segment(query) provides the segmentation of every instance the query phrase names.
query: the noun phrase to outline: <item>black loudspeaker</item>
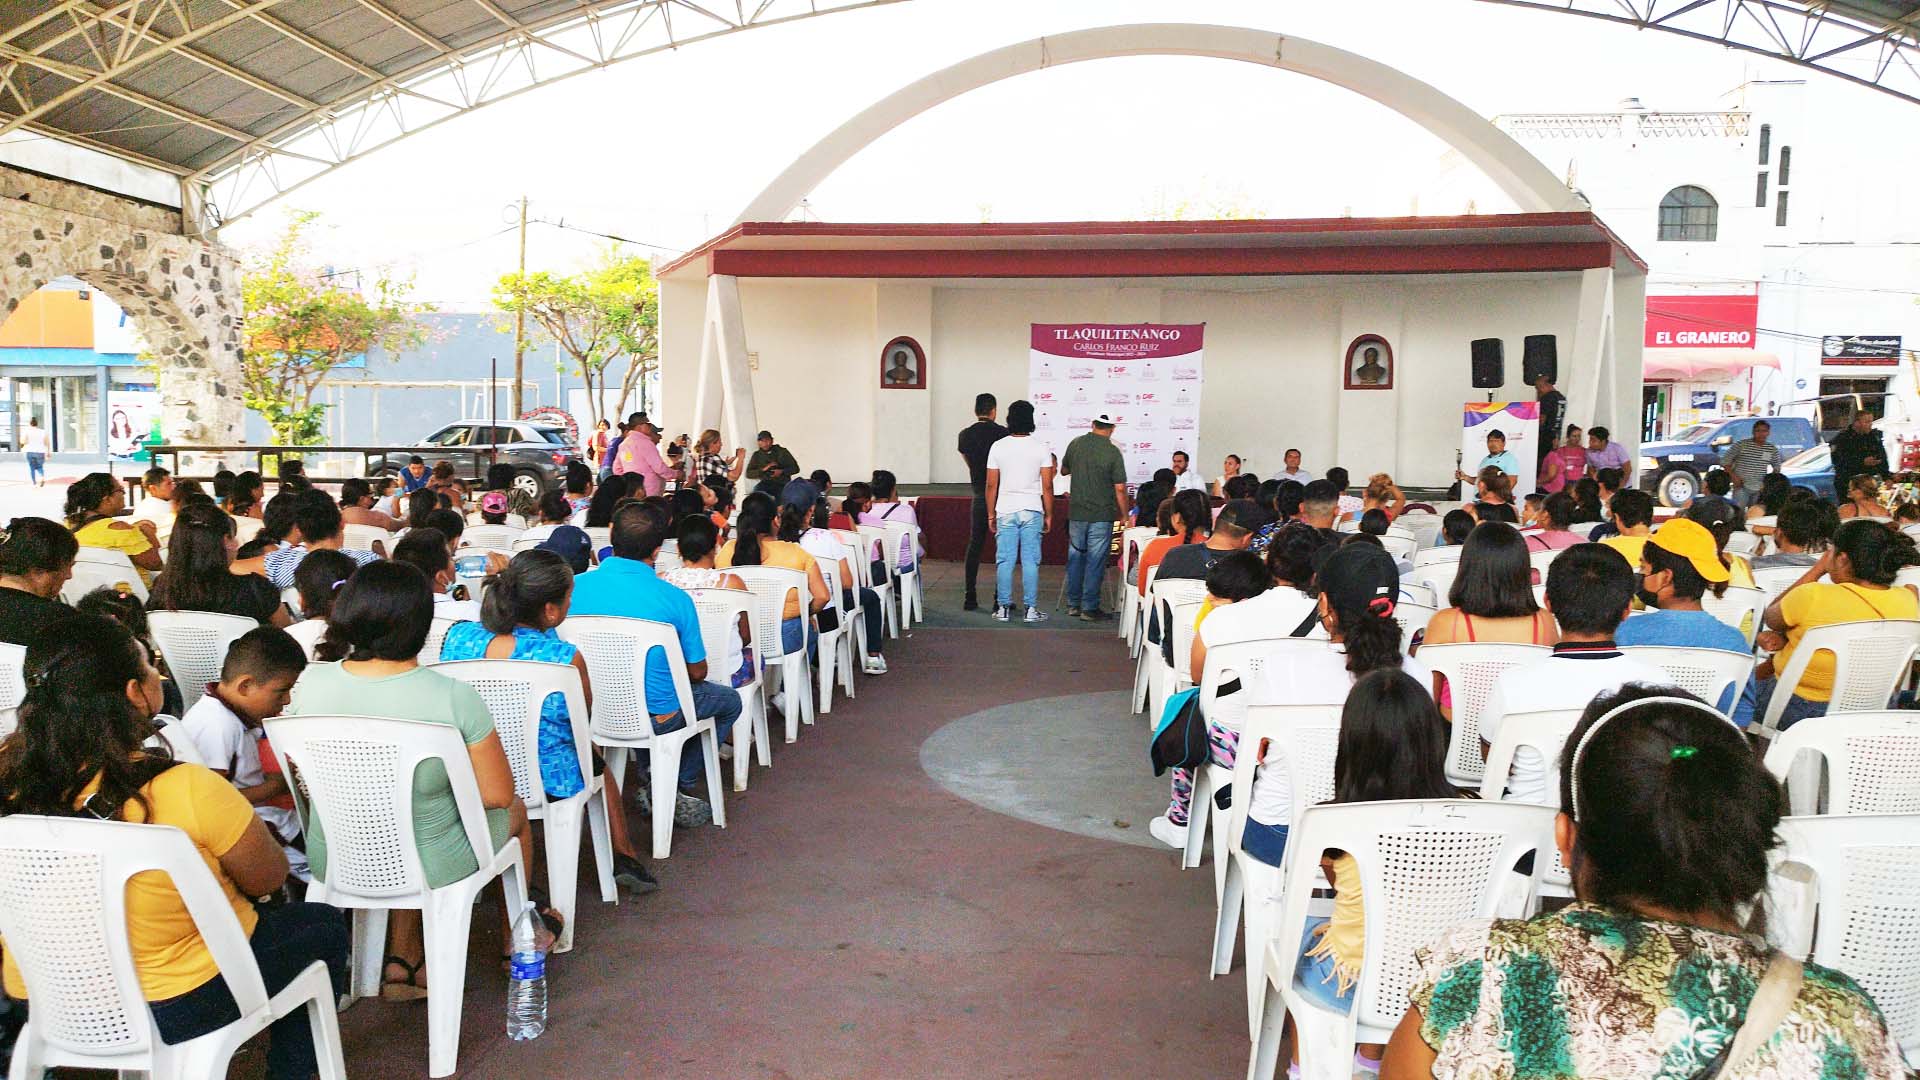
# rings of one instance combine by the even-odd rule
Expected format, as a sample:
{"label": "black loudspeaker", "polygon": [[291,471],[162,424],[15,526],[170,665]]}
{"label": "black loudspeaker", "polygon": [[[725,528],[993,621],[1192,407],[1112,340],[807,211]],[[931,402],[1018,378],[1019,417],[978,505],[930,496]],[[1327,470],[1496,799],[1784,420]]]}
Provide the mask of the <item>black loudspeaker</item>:
{"label": "black loudspeaker", "polygon": [[1504,384],[1504,341],[1498,338],[1474,339],[1470,344],[1471,352],[1472,384],[1475,389],[1500,389]]}
{"label": "black loudspeaker", "polygon": [[1531,386],[1542,374],[1557,383],[1558,379],[1557,364],[1557,336],[1549,334],[1525,336],[1523,351],[1523,381]]}

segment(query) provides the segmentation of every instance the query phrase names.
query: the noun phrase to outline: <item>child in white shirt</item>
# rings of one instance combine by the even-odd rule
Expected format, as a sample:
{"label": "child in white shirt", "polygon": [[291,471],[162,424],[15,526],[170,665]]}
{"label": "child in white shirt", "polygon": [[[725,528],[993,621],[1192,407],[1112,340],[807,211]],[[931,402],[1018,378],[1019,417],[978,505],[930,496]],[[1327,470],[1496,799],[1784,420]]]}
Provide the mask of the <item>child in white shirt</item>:
{"label": "child in white shirt", "polygon": [[299,847],[299,825],[286,779],[263,736],[262,721],[282,713],[289,702],[291,689],[308,662],[303,648],[285,630],[261,626],[233,642],[223,663],[220,682],[208,686],[206,694],[181,718],[180,724],[209,769],[229,779],[285,847],[294,876],[307,880],[305,854]]}

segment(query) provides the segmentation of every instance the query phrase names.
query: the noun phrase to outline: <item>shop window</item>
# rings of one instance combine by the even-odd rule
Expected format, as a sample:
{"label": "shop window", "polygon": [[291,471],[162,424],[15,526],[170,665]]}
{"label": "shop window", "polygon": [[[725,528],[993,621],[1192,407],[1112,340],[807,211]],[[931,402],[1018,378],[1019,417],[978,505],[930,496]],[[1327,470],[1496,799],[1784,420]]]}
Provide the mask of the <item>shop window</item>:
{"label": "shop window", "polygon": [[1670,190],[1661,201],[1659,209],[1658,239],[1662,241],[1706,242],[1716,240],[1718,203],[1705,189],[1696,186],[1684,185]]}

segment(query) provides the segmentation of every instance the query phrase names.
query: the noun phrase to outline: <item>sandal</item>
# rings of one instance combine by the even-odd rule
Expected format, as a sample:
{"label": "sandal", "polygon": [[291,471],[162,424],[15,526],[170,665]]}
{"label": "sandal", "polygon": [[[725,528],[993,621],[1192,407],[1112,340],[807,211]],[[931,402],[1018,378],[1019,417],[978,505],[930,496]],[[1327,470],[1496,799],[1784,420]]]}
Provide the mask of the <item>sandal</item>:
{"label": "sandal", "polygon": [[[395,955],[387,955],[383,962],[383,978],[379,993],[381,1000],[404,1002],[426,1000],[429,989],[417,982],[423,963],[417,964]],[[384,967],[400,967],[406,975],[403,980],[392,980],[384,978]]]}
{"label": "sandal", "polygon": [[560,937],[566,925],[564,917],[550,905],[550,901],[544,890],[537,888],[530,888],[527,894],[528,900],[534,904],[536,913],[549,933],[555,940]]}

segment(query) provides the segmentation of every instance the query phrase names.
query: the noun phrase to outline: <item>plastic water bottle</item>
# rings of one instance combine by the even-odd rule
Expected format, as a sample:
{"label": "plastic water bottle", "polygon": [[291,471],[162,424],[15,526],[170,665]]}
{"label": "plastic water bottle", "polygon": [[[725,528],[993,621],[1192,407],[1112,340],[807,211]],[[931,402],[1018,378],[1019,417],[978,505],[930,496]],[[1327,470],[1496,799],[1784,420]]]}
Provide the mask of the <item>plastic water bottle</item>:
{"label": "plastic water bottle", "polygon": [[535,1039],[543,1033],[547,1020],[547,991],[545,973],[545,953],[537,947],[535,927],[538,916],[530,901],[515,920],[512,929],[512,949],[507,1007],[507,1034],[510,1040],[519,1041]]}

